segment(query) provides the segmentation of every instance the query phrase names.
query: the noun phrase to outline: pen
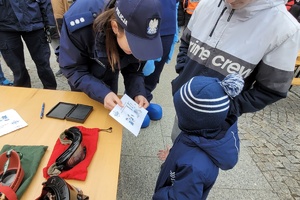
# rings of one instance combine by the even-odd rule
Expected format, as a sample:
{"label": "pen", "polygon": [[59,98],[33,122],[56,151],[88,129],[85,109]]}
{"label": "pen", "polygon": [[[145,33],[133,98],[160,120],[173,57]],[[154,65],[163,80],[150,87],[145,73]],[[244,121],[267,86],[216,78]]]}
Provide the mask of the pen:
{"label": "pen", "polygon": [[45,103],[43,103],[42,106],[40,114],[40,119],[42,119],[44,115]]}

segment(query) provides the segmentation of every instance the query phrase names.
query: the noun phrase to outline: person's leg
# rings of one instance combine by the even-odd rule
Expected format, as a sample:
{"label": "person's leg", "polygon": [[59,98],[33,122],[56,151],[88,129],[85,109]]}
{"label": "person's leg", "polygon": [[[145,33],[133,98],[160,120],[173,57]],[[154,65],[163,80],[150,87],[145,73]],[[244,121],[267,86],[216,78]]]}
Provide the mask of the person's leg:
{"label": "person's leg", "polygon": [[[162,57],[160,61],[156,61],[154,62],[155,68],[153,73],[147,76],[145,76],[145,86],[147,94],[147,99],[150,103],[153,97],[152,92],[156,87],[159,82],[160,76],[162,72],[163,68],[165,64],[168,59],[172,44],[174,39],[174,35],[168,35],[166,36],[161,36],[162,43],[163,49],[163,53]],[[148,113],[145,119],[144,118],[144,123],[142,124],[142,128],[148,127],[150,123],[150,119],[153,120],[160,120],[162,117],[162,109],[160,105],[152,103],[151,102],[149,106],[147,109]]]}
{"label": "person's leg", "polygon": [[2,54],[2,56],[7,65],[11,70],[13,72],[14,80],[14,86],[27,87],[31,87],[31,81],[28,72],[26,68],[25,63],[23,48],[23,43],[21,39],[21,32],[0,32],[0,50]]}
{"label": "person's leg", "polygon": [[155,69],[153,73],[148,76],[145,76],[145,85],[147,93],[147,99],[149,102],[151,101],[153,97],[152,92],[156,87],[159,82],[160,76],[162,72],[164,66],[168,58],[172,44],[173,44],[174,36],[175,35],[169,35],[165,36],[161,36],[162,43],[163,47],[163,55],[160,61],[155,61]]}
{"label": "person's leg", "polygon": [[33,31],[22,34],[22,36],[26,44],[32,58],[36,65],[38,75],[43,85],[44,89],[56,89],[57,85],[55,77],[52,70],[50,66],[50,48],[49,44],[46,39],[43,29]]}

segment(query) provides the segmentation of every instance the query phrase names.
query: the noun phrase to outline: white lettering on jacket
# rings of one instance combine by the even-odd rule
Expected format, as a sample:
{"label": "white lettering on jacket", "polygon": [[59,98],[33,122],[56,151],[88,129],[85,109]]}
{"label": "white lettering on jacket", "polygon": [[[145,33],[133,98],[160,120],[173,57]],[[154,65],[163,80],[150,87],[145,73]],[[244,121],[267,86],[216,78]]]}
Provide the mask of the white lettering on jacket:
{"label": "white lettering on jacket", "polygon": [[[211,59],[212,65],[216,67],[220,67],[223,71],[225,69],[229,74],[232,73],[238,73],[245,78],[251,74],[252,70],[249,68],[247,69],[239,63],[238,62],[234,62],[231,60],[227,58],[226,58],[222,55],[216,55]],[[199,40],[194,43],[195,42],[190,41],[190,53],[197,57],[203,61],[208,60],[206,59],[210,58],[211,53],[210,50],[206,49],[205,48],[205,47],[198,45]]]}
{"label": "white lettering on jacket", "polygon": [[174,182],[176,177],[176,172],[172,172],[170,169],[170,177],[172,184],[172,186]]}

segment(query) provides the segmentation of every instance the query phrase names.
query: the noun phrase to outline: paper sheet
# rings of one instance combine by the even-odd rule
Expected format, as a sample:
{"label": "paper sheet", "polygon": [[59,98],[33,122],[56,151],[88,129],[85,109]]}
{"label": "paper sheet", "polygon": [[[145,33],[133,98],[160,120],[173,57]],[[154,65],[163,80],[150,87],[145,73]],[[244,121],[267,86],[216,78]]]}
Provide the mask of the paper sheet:
{"label": "paper sheet", "polygon": [[122,104],[123,102],[123,107],[118,106],[117,104],[109,114],[112,117],[122,125],[136,136],[138,136],[139,133],[144,119],[148,111],[147,110],[143,108],[139,108],[137,103],[127,95],[126,94],[121,98]]}
{"label": "paper sheet", "polygon": [[0,136],[2,136],[8,133],[12,132],[16,130],[24,127],[28,125],[14,109],[10,109],[2,112],[0,112]]}

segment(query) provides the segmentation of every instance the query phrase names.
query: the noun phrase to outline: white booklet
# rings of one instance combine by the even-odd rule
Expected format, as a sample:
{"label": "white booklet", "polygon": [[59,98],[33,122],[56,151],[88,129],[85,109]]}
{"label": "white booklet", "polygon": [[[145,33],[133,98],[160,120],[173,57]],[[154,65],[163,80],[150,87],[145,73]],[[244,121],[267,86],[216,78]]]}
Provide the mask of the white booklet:
{"label": "white booklet", "polygon": [[123,104],[123,108],[118,105],[117,105],[113,108],[109,114],[112,117],[122,125],[136,136],[138,136],[139,132],[140,132],[141,126],[148,111],[144,108],[140,108],[136,102],[127,95],[125,93],[121,99],[121,100]]}
{"label": "white booklet", "polygon": [[0,136],[2,136],[8,133],[12,132],[16,130],[24,127],[28,125],[14,109],[10,109],[2,112],[0,112]]}

